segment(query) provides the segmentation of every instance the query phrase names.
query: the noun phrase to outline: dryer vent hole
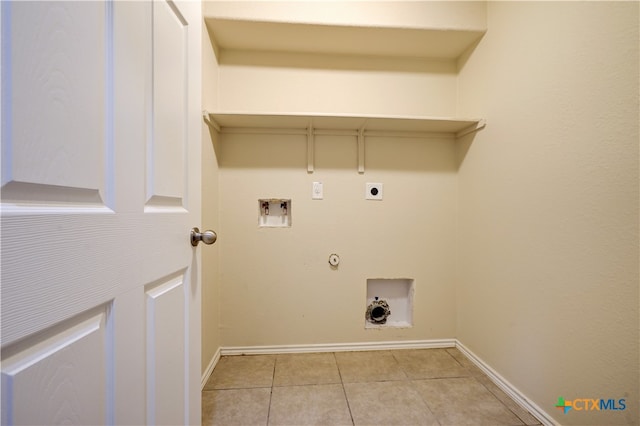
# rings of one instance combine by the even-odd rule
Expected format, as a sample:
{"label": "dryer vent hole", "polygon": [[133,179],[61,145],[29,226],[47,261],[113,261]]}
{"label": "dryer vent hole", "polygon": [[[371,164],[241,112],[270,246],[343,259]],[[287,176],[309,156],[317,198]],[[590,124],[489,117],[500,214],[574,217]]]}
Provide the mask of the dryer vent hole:
{"label": "dryer vent hole", "polygon": [[375,321],[379,321],[383,319],[385,314],[385,310],[381,307],[376,307],[372,310],[371,315],[372,319]]}
{"label": "dryer vent hole", "polygon": [[366,313],[366,320],[374,324],[385,324],[388,318],[391,313],[389,306],[387,302],[376,297],[374,301],[368,306]]}

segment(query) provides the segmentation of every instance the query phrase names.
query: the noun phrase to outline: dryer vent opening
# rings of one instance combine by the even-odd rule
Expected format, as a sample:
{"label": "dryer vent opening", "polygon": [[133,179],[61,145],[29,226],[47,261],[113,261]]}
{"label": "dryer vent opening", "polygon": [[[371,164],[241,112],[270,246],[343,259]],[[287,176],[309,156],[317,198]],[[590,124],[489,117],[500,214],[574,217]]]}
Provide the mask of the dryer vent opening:
{"label": "dryer vent opening", "polygon": [[383,300],[379,300],[376,296],[376,300],[371,303],[368,307],[366,313],[366,320],[374,324],[385,324],[388,318],[391,313],[388,303]]}

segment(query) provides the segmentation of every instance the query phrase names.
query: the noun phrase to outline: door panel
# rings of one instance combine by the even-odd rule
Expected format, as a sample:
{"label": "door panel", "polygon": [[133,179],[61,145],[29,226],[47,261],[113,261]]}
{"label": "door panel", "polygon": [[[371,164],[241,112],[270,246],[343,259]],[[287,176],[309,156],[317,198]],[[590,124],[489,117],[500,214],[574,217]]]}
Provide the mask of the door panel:
{"label": "door panel", "polygon": [[200,127],[200,3],[175,3],[160,0],[140,2],[1,2],[2,64],[2,186],[0,194],[2,219],[1,249],[2,277],[1,320],[2,424],[129,424],[198,423],[200,419],[199,374],[200,293],[197,250],[189,245],[189,230],[200,223],[199,177]]}
{"label": "door panel", "polygon": [[73,5],[67,2],[28,2],[24,4],[2,6],[16,24],[3,27],[2,38],[9,50],[3,53],[3,95],[10,98],[11,108],[5,112],[6,121],[3,127],[3,156],[2,171],[3,199],[33,203],[46,202],[101,203],[105,194],[105,154],[109,143],[106,139],[105,101],[107,49],[106,32],[107,17],[105,5],[94,1]]}
{"label": "door panel", "polygon": [[149,424],[166,424],[175,425],[183,423],[186,415],[185,411],[184,398],[176,398],[176,395],[184,396],[185,380],[188,372],[184,371],[185,361],[185,309],[185,271],[181,271],[174,276],[164,279],[149,286],[146,294],[147,386],[147,420]]}
{"label": "door panel", "polygon": [[101,237],[100,228],[113,221],[112,211],[102,202],[107,192],[105,162],[110,144],[105,142],[106,127],[110,125],[105,106],[105,91],[109,86],[104,74],[108,47],[105,39],[108,8],[100,3],[41,2],[2,2],[2,174],[2,333],[3,353],[8,344],[106,302],[115,278],[109,274],[97,275],[91,262],[70,263],[69,259],[87,256],[112,262],[115,253],[101,241],[95,244],[91,236]]}
{"label": "door panel", "polygon": [[186,93],[188,83],[186,79],[187,39],[184,19],[176,7],[166,2],[156,2],[153,8],[153,63],[154,67],[153,84],[153,130],[149,149],[147,193],[148,206],[154,208],[184,206],[184,194],[186,182],[184,159],[186,150],[186,124],[187,116]]}
{"label": "door panel", "polygon": [[[14,403],[3,406],[2,417],[2,424],[28,424],[33,425],[89,422],[93,424],[100,424],[108,422],[108,414],[113,408],[110,396],[114,392],[110,380],[112,365],[107,361],[112,357],[113,345],[109,313],[111,305],[105,305],[80,316],[70,319],[23,342],[4,354],[2,362],[2,395],[11,395]],[[83,392],[75,391],[83,388]]]}

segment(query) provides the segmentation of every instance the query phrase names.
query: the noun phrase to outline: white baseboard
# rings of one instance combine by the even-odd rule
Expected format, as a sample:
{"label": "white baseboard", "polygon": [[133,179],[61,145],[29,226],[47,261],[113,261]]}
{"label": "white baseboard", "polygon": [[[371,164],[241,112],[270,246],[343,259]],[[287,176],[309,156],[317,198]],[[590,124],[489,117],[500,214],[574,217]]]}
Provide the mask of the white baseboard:
{"label": "white baseboard", "polygon": [[221,355],[246,355],[269,354],[299,353],[322,352],[362,351],[400,349],[442,348],[455,347],[456,343],[456,339],[438,339],[436,340],[404,341],[349,343],[326,344],[288,345],[262,346],[232,347],[225,347],[221,348]]}
{"label": "white baseboard", "polygon": [[203,389],[211,375],[221,356],[221,348],[218,348],[207,367],[203,373],[201,379],[201,390]]}
{"label": "white baseboard", "polygon": [[536,404],[530,400],[514,386],[494,370],[460,342],[456,338],[456,347],[472,362],[479,368],[502,390],[519,405],[530,413],[546,426],[553,426],[557,424],[553,418]]}

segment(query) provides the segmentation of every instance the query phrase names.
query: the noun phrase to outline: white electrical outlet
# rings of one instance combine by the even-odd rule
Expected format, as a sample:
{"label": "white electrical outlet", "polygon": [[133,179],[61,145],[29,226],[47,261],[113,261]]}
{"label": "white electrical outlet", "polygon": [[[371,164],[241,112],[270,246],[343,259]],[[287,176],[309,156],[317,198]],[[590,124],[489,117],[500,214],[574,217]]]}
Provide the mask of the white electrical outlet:
{"label": "white electrical outlet", "polygon": [[366,188],[365,199],[370,200],[383,200],[383,183],[366,183]]}
{"label": "white electrical outlet", "polygon": [[323,199],[323,183],[321,182],[313,182],[312,189],[312,199],[316,199],[319,200]]}

